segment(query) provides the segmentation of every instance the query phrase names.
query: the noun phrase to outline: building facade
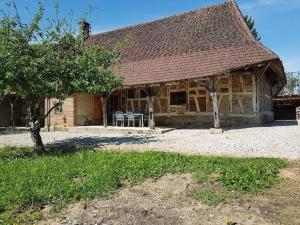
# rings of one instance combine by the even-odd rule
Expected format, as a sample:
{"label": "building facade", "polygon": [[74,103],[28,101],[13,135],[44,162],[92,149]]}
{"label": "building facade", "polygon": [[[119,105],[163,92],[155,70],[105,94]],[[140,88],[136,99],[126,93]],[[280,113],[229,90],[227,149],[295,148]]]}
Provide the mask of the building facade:
{"label": "building facade", "polygon": [[[226,2],[179,15],[173,16],[150,22],[94,35],[89,35],[89,25],[85,32],[87,36],[86,45],[100,45],[110,50],[121,41],[125,45],[120,51],[120,58],[114,69],[117,74],[124,77],[123,88],[114,92],[108,99],[107,109],[109,122],[111,122],[112,114],[116,111],[144,113],[150,117],[154,112],[156,125],[165,126],[183,126],[187,125],[204,126],[212,126],[215,111],[213,106],[216,106],[220,114],[220,120],[221,126],[228,126],[246,124],[251,126],[274,120],[272,98],[278,94],[286,82],[283,65],[278,55],[273,52],[255,39],[244,20],[243,15],[234,1],[226,1]],[[82,93],[77,93],[64,101],[62,112],[55,112],[51,113],[48,124],[54,127],[63,127],[89,125],[101,125],[103,120],[102,105],[99,97]],[[212,98],[213,93],[206,88],[214,81],[216,98]],[[154,111],[150,111],[153,105]]]}

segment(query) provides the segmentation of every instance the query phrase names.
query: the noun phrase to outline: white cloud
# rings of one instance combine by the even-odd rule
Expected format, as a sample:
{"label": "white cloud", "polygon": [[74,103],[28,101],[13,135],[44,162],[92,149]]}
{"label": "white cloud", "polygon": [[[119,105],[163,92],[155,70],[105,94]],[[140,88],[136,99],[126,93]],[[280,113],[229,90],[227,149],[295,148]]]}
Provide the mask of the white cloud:
{"label": "white cloud", "polygon": [[244,9],[248,10],[257,8],[261,7],[265,7],[277,5],[281,5],[293,7],[296,6],[300,6],[300,0],[254,0],[246,3],[241,3],[240,6],[243,10]]}

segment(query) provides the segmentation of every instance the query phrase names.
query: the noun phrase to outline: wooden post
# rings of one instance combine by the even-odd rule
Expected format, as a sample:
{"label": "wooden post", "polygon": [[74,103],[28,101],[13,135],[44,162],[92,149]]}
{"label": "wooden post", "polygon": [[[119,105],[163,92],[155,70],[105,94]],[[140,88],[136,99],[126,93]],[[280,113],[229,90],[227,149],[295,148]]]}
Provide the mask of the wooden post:
{"label": "wooden post", "polygon": [[214,122],[214,127],[217,129],[221,128],[220,127],[219,112],[218,104],[217,95],[216,91],[214,91],[210,93],[212,97],[213,102],[213,106]]}
{"label": "wooden post", "polygon": [[257,94],[256,79],[256,74],[252,74],[252,95],[253,111],[254,113],[257,112]]}
{"label": "wooden post", "polygon": [[155,129],[154,111],[154,96],[150,95],[151,96],[147,96],[147,99],[149,107],[149,112],[148,127],[151,129]]}
{"label": "wooden post", "polygon": [[107,97],[106,95],[102,95],[101,98],[102,105],[103,119],[103,125],[106,129],[107,127]]}
{"label": "wooden post", "polygon": [[142,88],[142,90],[146,93],[147,97],[148,106],[149,111],[148,126],[151,129],[155,129],[155,124],[154,107],[154,98],[160,91],[164,86],[165,85],[160,85],[159,87],[155,89],[155,87],[147,86],[149,87]]}
{"label": "wooden post", "polygon": [[214,127],[219,130],[220,126],[219,111],[217,95],[217,85],[215,77],[210,79],[211,83],[210,86],[206,85],[207,84],[203,85],[209,92],[212,98],[213,104],[213,109],[214,123]]}
{"label": "wooden post", "polygon": [[228,77],[229,81],[229,100],[230,108],[230,112],[233,112],[233,106],[232,101],[233,97],[232,92],[232,75],[231,75]]}

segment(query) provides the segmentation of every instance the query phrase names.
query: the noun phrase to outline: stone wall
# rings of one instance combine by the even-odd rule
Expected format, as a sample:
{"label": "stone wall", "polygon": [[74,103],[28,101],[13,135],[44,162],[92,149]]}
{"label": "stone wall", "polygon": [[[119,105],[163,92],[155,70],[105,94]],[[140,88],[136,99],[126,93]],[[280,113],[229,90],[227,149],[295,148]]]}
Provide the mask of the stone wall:
{"label": "stone wall", "polygon": [[[71,97],[67,98],[63,101],[62,111],[54,110],[51,112],[49,121],[50,123],[50,127],[55,129],[56,128],[67,127],[71,127],[76,125],[76,116],[75,118],[77,100],[76,95],[72,95]],[[58,101],[55,99],[50,99],[50,107],[52,107],[55,101]],[[45,106],[46,108],[48,107],[46,106]]]}
{"label": "stone wall", "polygon": [[[214,123],[213,122],[213,113],[200,113],[194,114],[188,113],[190,114],[174,114],[166,115],[160,114],[155,116],[156,125],[161,126],[190,127],[205,128],[212,127]],[[272,115],[267,115],[263,113],[243,114],[223,113],[225,114],[220,114],[220,121],[221,127],[226,127],[250,125],[257,125],[262,124],[268,122],[272,119]]]}
{"label": "stone wall", "polygon": [[297,107],[296,110],[296,119],[299,120],[300,120],[300,107]]}
{"label": "stone wall", "polygon": [[76,120],[76,125],[82,126],[83,125],[90,125],[94,124],[95,120],[95,107],[94,100],[95,102],[94,95],[90,94],[78,94],[76,95],[77,99],[77,103]]}
{"label": "stone wall", "polygon": [[[90,94],[75,94],[70,97],[65,99],[63,102],[62,110],[61,112],[56,110],[52,111],[50,115],[50,129],[58,129],[64,127],[68,127],[88,125],[98,125],[102,124],[102,105],[100,99],[94,95]],[[50,108],[56,100],[56,99],[50,99]]]}

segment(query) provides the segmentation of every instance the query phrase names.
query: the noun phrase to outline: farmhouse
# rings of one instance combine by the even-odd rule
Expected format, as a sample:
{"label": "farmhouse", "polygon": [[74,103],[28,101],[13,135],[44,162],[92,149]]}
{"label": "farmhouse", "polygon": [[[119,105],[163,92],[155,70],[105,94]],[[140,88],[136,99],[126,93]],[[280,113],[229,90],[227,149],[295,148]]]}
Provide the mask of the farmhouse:
{"label": "farmhouse", "polygon": [[[152,117],[156,125],[175,125],[179,126],[190,125],[212,126],[215,112],[219,113],[221,126],[229,126],[239,124],[259,124],[273,120],[273,114],[272,97],[277,95],[286,82],[283,65],[278,55],[273,52],[255,39],[244,20],[241,12],[234,1],[226,1],[226,2],[190,12],[112,31],[98,34],[90,35],[88,22],[83,24],[83,30],[88,36],[86,43],[101,45],[109,49],[113,48],[118,42],[124,42],[124,47],[120,53],[120,59],[115,69],[116,73],[124,76],[124,86],[110,95],[107,100],[108,121],[111,122],[113,113],[117,111],[128,112],[139,112],[149,116],[149,125]],[[102,105],[99,97],[82,93],[78,93],[65,100],[62,112],[53,112],[46,123],[51,126],[64,127],[103,124]],[[50,106],[54,100],[46,103],[46,107]]]}

